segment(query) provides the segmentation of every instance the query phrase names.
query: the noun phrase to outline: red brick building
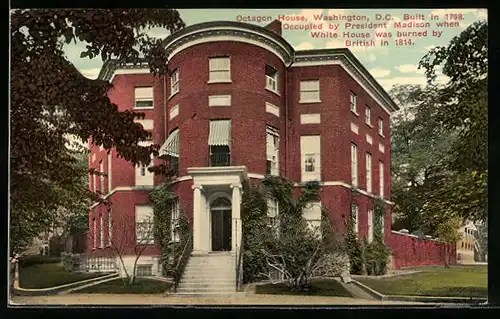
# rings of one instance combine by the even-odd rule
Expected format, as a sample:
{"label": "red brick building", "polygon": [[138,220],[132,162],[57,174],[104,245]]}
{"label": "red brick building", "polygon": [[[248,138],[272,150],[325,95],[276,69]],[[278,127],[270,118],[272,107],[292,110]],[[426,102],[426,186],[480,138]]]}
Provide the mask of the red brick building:
{"label": "red brick building", "polygon": [[[390,114],[398,108],[385,91],[348,49],[331,49],[296,51],[281,36],[281,24],[277,20],[265,28],[239,22],[209,22],[190,26],[166,38],[164,42],[169,59],[169,75],[163,78],[154,78],[146,65],[129,65],[111,61],[105,63],[99,77],[112,82],[114,87],[109,93],[110,98],[120,109],[144,112],[146,117],[138,122],[152,132],[153,140],[148,143],[162,144],[161,157],[178,164],[178,176],[173,188],[178,197],[178,208],[187,214],[193,228],[193,251],[200,253],[222,250],[236,252],[241,239],[240,201],[241,197],[241,182],[246,178],[258,180],[269,174],[285,177],[295,182],[298,189],[305,181],[318,180],[322,186],[321,201],[304,214],[311,224],[319,222],[319,206],[326,206],[339,229],[344,230],[351,207],[351,185],[357,185],[361,194],[354,199],[359,235],[371,238],[373,230],[373,203],[375,197],[382,196],[388,204],[384,222],[386,235],[391,233]],[[111,237],[121,232],[114,220],[128,216],[132,226],[129,242],[132,247],[140,230],[135,231],[135,225],[153,215],[147,193],[162,181],[142,167],[136,167],[98,146],[90,145],[90,167],[108,173],[108,177],[91,177],[90,188],[103,191],[112,203],[111,217],[101,206],[92,206],[89,216],[91,233],[88,246],[90,250],[105,251]],[[155,274],[159,249],[152,240],[140,261],[142,272]],[[173,220],[178,216],[178,210],[173,210]],[[164,159],[154,159],[154,163],[160,163]],[[173,231],[172,241],[178,237]]]}

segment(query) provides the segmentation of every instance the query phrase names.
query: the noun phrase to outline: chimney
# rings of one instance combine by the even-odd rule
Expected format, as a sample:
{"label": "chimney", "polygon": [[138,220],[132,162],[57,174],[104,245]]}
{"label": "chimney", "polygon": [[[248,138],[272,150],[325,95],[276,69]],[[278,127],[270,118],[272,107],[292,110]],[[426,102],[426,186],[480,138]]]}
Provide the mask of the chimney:
{"label": "chimney", "polygon": [[282,35],[282,23],[278,20],[274,19],[276,20],[273,21],[269,24],[265,26],[265,28],[275,33],[280,36]]}

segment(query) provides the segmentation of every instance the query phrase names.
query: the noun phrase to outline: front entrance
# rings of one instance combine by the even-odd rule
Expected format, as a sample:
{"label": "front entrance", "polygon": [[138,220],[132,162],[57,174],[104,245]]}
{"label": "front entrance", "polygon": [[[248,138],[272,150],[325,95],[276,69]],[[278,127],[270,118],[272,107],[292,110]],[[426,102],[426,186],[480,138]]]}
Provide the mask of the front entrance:
{"label": "front entrance", "polygon": [[212,251],[231,251],[231,240],[232,224],[231,226],[232,214],[231,205],[230,201],[224,198],[216,198],[212,203],[210,208],[211,214],[211,227],[212,247]]}

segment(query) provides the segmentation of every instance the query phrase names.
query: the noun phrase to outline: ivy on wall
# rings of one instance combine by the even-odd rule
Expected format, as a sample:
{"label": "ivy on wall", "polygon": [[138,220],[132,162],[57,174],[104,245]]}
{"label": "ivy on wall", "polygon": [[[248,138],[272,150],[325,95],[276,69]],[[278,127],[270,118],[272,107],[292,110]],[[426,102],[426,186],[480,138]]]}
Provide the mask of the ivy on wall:
{"label": "ivy on wall", "polygon": [[154,231],[155,237],[160,245],[161,249],[161,254],[160,263],[162,264],[163,276],[171,276],[184,247],[191,234],[189,227],[189,220],[183,210],[180,209],[177,231],[179,235],[179,241],[174,243],[172,236],[172,210],[177,198],[173,191],[170,182],[159,186],[150,192],[150,199],[153,205],[154,217]]}
{"label": "ivy on wall", "polygon": [[368,275],[384,275],[387,271],[387,261],[389,254],[389,250],[384,241],[384,235],[383,222],[386,212],[386,206],[385,202],[382,198],[378,197],[374,200],[374,212],[373,241],[366,246],[366,268]]}

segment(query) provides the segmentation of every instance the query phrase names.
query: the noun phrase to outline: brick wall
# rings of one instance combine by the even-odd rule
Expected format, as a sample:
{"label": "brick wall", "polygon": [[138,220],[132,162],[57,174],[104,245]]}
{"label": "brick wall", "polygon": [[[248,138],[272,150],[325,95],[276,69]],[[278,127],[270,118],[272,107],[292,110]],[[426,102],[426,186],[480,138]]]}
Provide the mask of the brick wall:
{"label": "brick wall", "polygon": [[412,267],[438,265],[444,265],[445,261],[445,247],[447,246],[449,250],[449,260],[450,264],[456,264],[456,246],[453,244],[447,244],[433,240],[428,240],[405,234],[392,231],[386,238],[386,243],[393,251],[393,255],[394,265],[396,269],[407,267]]}

